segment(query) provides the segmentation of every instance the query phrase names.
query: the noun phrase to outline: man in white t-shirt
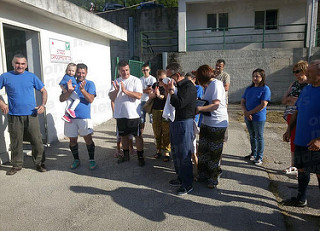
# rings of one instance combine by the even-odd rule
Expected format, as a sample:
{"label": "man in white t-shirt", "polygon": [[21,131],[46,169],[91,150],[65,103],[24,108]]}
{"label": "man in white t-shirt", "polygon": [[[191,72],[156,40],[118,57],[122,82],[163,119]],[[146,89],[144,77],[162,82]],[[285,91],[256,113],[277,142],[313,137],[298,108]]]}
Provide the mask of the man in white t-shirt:
{"label": "man in white t-shirt", "polygon": [[121,138],[121,142],[123,147],[123,151],[124,155],[119,157],[118,164],[129,160],[129,136],[131,135],[135,136],[139,165],[140,167],[145,165],[143,154],[143,140],[141,132],[140,123],[140,101],[142,94],[142,85],[140,79],[134,76],[130,75],[130,67],[126,61],[119,61],[118,68],[120,77],[113,81],[111,89],[109,95],[111,101],[114,101],[114,117],[117,121],[117,126],[119,135]]}
{"label": "man in white t-shirt", "polygon": [[[143,76],[140,79],[142,84],[143,90],[143,94],[141,98],[141,126],[143,130],[145,125],[146,119],[146,113],[143,108],[143,107],[148,100],[149,99],[149,95],[152,91],[152,87],[155,82],[156,82],[156,78],[151,75],[150,74],[150,68],[149,64],[145,63],[142,67]],[[150,114],[149,120],[150,118],[150,123],[152,123],[152,114]]]}

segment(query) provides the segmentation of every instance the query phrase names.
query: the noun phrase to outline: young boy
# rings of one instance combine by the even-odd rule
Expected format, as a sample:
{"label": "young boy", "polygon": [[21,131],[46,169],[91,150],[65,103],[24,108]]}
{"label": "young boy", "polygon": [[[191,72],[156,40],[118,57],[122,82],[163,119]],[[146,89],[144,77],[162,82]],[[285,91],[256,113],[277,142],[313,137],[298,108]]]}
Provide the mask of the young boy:
{"label": "young boy", "polygon": [[[141,129],[143,130],[145,125],[146,117],[146,113],[143,109],[144,104],[148,101],[149,97],[149,95],[152,91],[152,85],[156,82],[156,78],[151,75],[150,74],[150,67],[148,63],[145,63],[142,67],[143,76],[140,79],[142,84],[143,90],[143,94],[141,98]],[[152,123],[152,116],[150,113],[150,123]]]}

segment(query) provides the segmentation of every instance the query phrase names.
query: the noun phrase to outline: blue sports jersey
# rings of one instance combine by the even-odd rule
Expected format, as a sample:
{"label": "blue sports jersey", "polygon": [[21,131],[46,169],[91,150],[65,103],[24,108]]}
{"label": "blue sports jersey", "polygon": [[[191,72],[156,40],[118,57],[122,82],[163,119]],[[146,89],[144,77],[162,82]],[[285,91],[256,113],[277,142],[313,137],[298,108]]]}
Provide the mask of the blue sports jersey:
{"label": "blue sports jersey", "polygon": [[[91,103],[88,102],[83,95],[80,90],[80,86],[81,82],[77,82],[77,90],[75,90],[78,95],[80,99],[80,103],[78,105],[75,110],[76,118],[77,119],[90,119],[91,117]],[[84,88],[88,93],[93,95],[96,96],[96,89],[95,85],[92,81],[86,80],[86,84]]]}
{"label": "blue sports jersey", "polygon": [[313,87],[312,85],[308,85],[303,88],[296,103],[298,114],[296,128],[296,132],[295,137],[294,144],[301,146],[307,147],[307,144],[313,139],[320,137],[320,87]]}
{"label": "blue sports jersey", "polygon": [[76,86],[76,90],[75,88],[76,91],[78,87],[76,80],[74,76],[71,76],[66,74],[62,79],[59,84],[60,86],[62,85],[67,91],[68,89],[68,88],[67,84],[70,79],[72,80],[72,86]]}
{"label": "blue sports jersey", "polygon": [[34,89],[40,91],[44,86],[40,79],[34,74],[25,70],[23,74],[17,74],[12,71],[9,72],[3,73],[0,77],[0,89],[5,87],[8,98],[9,110],[9,114],[18,116],[29,115],[36,113],[36,103]]}
{"label": "blue sports jersey", "polygon": [[[271,96],[271,92],[268,86],[264,85],[266,86],[258,87],[247,87],[242,97],[246,102],[245,106],[246,106],[247,111],[249,111],[261,104],[261,101],[270,101]],[[254,114],[252,114],[253,121],[265,121],[266,119],[266,106],[265,108],[258,112]]]}

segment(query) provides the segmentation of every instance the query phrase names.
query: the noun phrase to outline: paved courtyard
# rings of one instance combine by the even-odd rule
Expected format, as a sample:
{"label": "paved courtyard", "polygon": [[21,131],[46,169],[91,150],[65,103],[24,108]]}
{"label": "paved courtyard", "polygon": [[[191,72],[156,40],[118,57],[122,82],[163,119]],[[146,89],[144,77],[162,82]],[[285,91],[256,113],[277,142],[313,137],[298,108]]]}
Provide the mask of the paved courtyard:
{"label": "paved courtyard", "polygon": [[242,157],[248,154],[250,145],[244,123],[236,121],[239,106],[230,106],[229,111],[231,121],[229,129],[229,140],[224,148],[222,166],[223,174],[217,189],[208,189],[204,183],[195,183],[191,194],[183,196],[175,195],[175,188],[169,186],[168,181],[175,177],[172,163],[154,159],[155,148],[151,125],[147,124],[145,132],[145,146],[146,166],[142,168],[137,165],[137,156],[132,156],[130,162],[118,165],[113,155],[116,146],[115,133],[115,120],[111,120],[95,128],[94,139],[96,146],[96,160],[99,167],[93,171],[88,170],[88,158],[85,145],[81,139],[80,152],[81,166],[75,170],[69,170],[72,159],[67,139],[46,148],[48,173],[35,172],[31,157],[25,156],[25,168],[12,177],[4,175],[11,166],[3,164],[0,168],[0,231],[27,230],[180,230],[315,230],[320,229],[320,194],[314,174],[309,189],[308,208],[295,208],[279,207],[278,203],[281,199],[295,195],[297,181],[280,172],[289,164],[289,144],[281,142],[285,124],[267,123],[265,135],[266,148],[264,165],[259,167],[245,161]]}

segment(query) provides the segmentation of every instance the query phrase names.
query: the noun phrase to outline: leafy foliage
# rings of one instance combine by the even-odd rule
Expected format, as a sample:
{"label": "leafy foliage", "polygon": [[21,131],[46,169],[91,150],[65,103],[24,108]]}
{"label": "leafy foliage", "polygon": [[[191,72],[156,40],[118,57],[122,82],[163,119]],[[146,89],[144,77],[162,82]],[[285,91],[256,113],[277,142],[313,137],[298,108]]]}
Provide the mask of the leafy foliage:
{"label": "leafy foliage", "polygon": [[[89,10],[90,6],[91,1],[92,2],[95,4],[97,12],[98,11],[102,11],[103,8],[106,3],[111,2],[112,2],[124,5],[129,6],[135,5],[148,0],[105,0],[67,0],[79,6]],[[160,4],[162,4],[166,7],[177,7],[178,5],[178,0],[157,0],[156,2]]]}

